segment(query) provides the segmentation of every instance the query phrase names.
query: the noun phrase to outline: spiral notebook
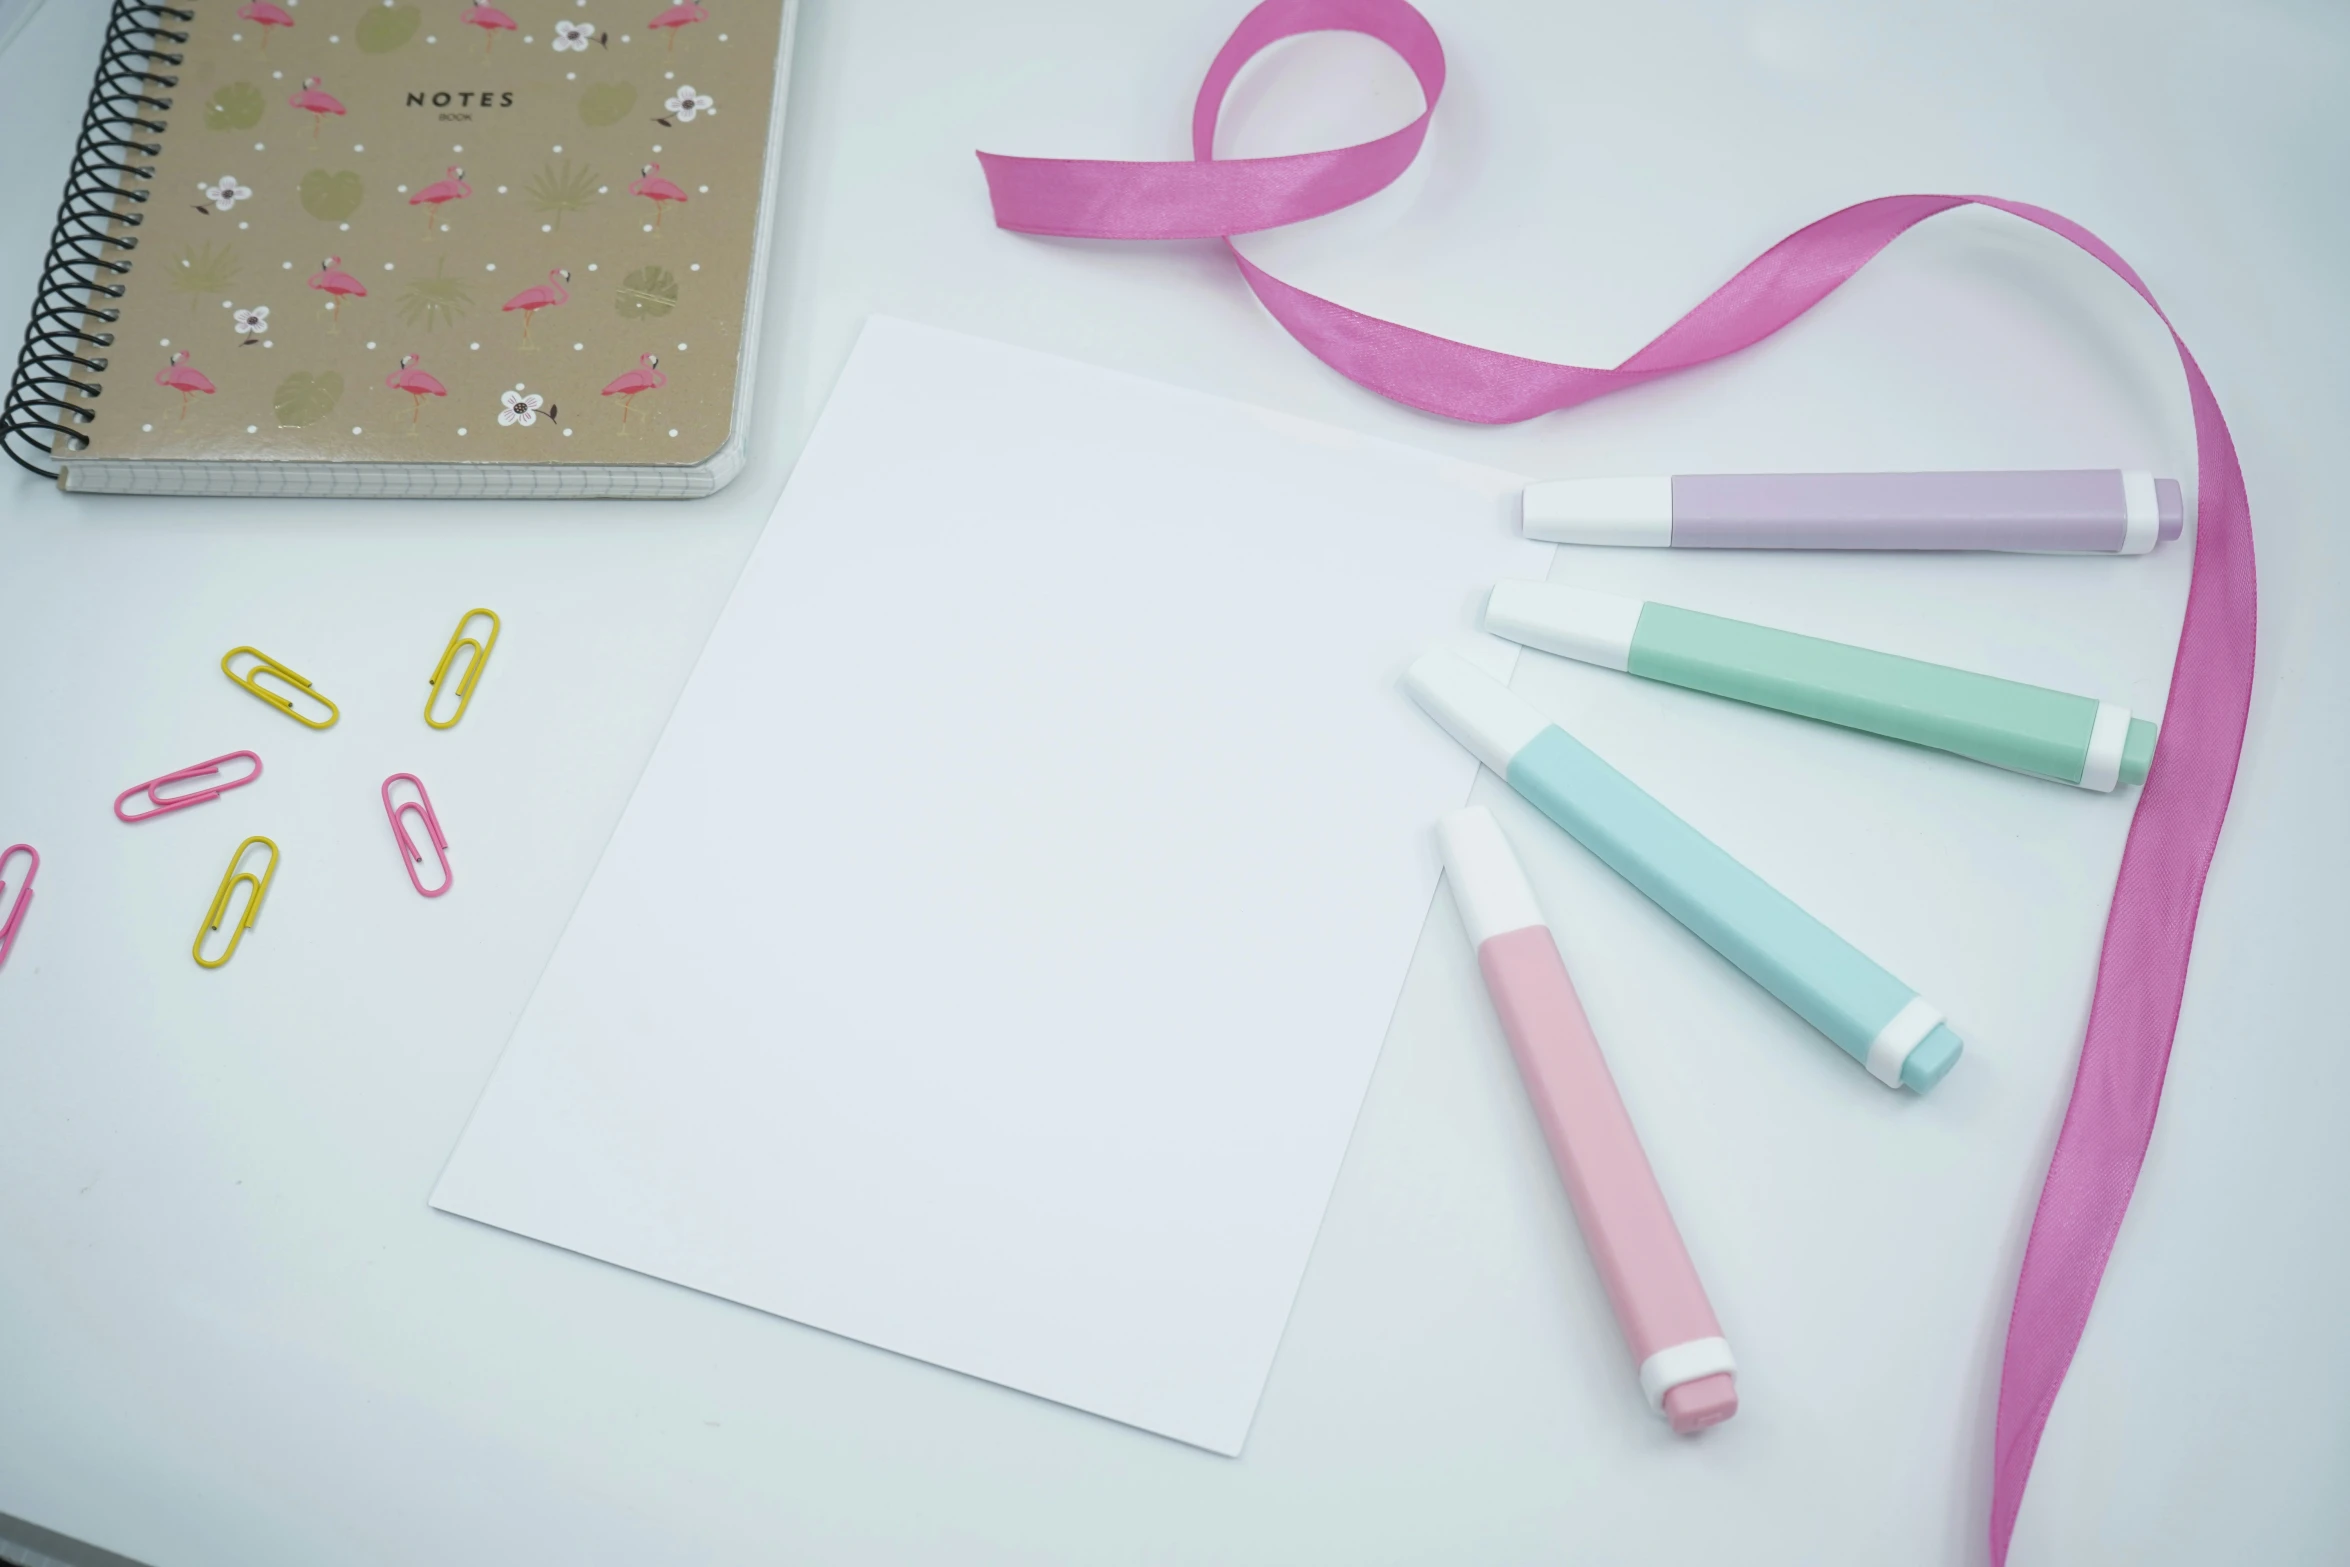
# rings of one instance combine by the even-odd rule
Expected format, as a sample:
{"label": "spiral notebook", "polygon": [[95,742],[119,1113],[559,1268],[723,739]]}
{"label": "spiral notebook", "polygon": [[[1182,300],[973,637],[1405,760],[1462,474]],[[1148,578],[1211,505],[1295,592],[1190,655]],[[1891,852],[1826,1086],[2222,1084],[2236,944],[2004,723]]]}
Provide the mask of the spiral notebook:
{"label": "spiral notebook", "polygon": [[741,469],[796,0],[690,0],[669,6],[513,0],[503,7],[399,0],[116,0],[30,326],[0,420],[0,439],[15,460],[75,491],[258,496],[689,497],[716,491]]}

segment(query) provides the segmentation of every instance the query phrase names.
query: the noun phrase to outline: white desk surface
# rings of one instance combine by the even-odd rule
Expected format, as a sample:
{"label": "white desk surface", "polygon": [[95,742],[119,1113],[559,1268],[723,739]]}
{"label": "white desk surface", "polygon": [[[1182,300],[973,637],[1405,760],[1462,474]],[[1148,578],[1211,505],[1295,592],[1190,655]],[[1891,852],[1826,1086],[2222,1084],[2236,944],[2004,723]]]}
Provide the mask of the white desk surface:
{"label": "white desk surface", "polygon": [[[1751,468],[2192,464],[2185,398],[2164,341],[2120,287],[2052,241],[1980,213],[1934,219],[1794,330],[1733,364],[1509,430],[1454,426],[1387,405],[1330,374],[1273,327],[1213,245],[1048,243],[993,231],[972,151],[1180,157],[1195,82],[1240,4],[808,0],[797,64],[753,465],[728,493],[695,505],[263,505],[70,499],[12,472],[0,482],[0,831],[43,847],[40,899],[0,983],[0,1510],[163,1567],[341,1562],[1977,1562],[1982,1557],[1993,1380],[2013,1274],[2084,1017],[2100,912],[2131,802],[2093,800],[1603,675],[1545,665],[1534,688],[1772,873],[1836,911],[1969,1024],[1970,1060],[1931,1101],[1893,1101],[1560,842],[1533,866],[1747,1368],[1739,1420],[1676,1444],[1642,1410],[1444,897],[1439,895],[1244,1457],[1229,1461],[428,1211],[425,1195],[576,897],[863,317],[878,310],[1026,344],[1534,474]],[[1849,200],[1896,190],[1981,190],[2040,202],[2090,224],[2143,271],[2205,363],[2241,444],[2262,560],[2261,674],[2234,814],[2213,871],[2161,1129],[2021,1516],[2016,1563],[2338,1562],[2350,1548],[2350,1353],[2339,1334],[2350,1068],[2331,984],[2343,935],[2347,547],[2327,467],[2345,423],[2349,18],[2319,6],[1992,4],[1923,17],[1865,3],[1432,4],[1452,82],[1420,166],[1371,204],[1247,246],[1296,282],[1450,336],[1589,364],[1619,358],[1781,234]],[[1954,655],[2159,708],[2187,555],[2172,547],[2143,562],[1581,558],[1590,580]],[[0,57],[19,220],[0,232],[0,321],[29,295],[105,7],[59,0]],[[1295,45],[1235,95],[1230,148],[1294,151],[1400,124],[1414,100],[1402,68],[1360,39]],[[270,910],[226,975],[198,975],[183,951],[230,842],[255,830],[290,844]],[[372,795],[397,766],[430,776],[460,859],[461,896],[427,906],[400,885]],[[135,832],[105,810],[123,783],[247,743],[270,756],[267,786]],[[347,717],[330,737],[297,733],[211,670],[236,641],[335,672]],[[501,609],[508,633],[466,726],[430,736],[409,713],[458,609]]]}

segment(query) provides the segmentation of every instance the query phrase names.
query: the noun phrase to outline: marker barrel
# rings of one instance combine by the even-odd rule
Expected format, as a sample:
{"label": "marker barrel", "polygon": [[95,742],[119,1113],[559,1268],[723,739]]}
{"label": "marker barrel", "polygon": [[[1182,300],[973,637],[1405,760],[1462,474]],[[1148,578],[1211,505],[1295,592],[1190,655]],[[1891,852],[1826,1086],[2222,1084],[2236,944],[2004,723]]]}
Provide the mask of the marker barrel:
{"label": "marker barrel", "polygon": [[1481,807],[1445,817],[1438,830],[1451,885],[1506,1038],[1651,1404],[1683,1435],[1727,1419],[1737,1410],[1734,1360],[1533,893],[1497,821]]}
{"label": "marker barrel", "polygon": [[1831,474],[1716,474],[1543,481],[1526,487],[1522,526],[1529,537],[1570,543],[1660,547],[2142,553],[2183,529],[2183,497],[2177,481],[2132,469]]}
{"label": "marker barrel", "polygon": [[1505,582],[1493,589],[1485,614],[1485,629],[1520,643],[1647,678],[1956,754],[1999,767],[2098,791],[2144,780],[2153,752],[2157,727],[2117,704],[1672,606],[1554,584]]}
{"label": "marker barrel", "polygon": [[1955,1065],[1963,1046],[1937,1009],[1483,671],[1452,653],[1433,653],[1412,665],[1403,682],[1419,705],[1535,806],[1663,909],[1827,1036],[1886,1085],[1926,1092]]}

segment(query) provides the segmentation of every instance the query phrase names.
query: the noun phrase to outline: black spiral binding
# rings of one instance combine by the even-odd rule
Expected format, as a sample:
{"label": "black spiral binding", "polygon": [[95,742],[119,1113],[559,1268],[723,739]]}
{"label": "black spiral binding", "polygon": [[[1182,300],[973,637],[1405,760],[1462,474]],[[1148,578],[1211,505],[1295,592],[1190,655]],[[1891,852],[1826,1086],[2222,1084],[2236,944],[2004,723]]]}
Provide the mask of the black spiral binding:
{"label": "black spiral binding", "polygon": [[18,464],[46,478],[56,478],[55,457],[89,444],[76,427],[93,422],[98,413],[73,399],[98,400],[108,360],[87,351],[110,348],[119,311],[110,302],[122,299],[139,239],[113,230],[139,228],[158,156],[172,99],[154,93],[174,88],[183,56],[171,51],[187,43],[193,10],[141,0],[116,0],[18,363],[0,414],[0,444]]}

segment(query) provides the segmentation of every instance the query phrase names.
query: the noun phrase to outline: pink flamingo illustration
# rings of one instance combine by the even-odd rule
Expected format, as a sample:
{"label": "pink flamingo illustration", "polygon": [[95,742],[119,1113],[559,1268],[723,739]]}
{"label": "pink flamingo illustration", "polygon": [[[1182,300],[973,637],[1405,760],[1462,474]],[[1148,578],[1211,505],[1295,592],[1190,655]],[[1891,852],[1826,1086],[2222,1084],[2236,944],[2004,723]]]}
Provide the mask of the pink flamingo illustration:
{"label": "pink flamingo illustration", "polygon": [[330,333],[339,331],[339,300],[352,297],[366,297],[368,291],[360,281],[340,268],[340,256],[329,256],[323,260],[321,270],[311,275],[307,287],[327,294],[327,308],[330,318]]}
{"label": "pink flamingo illustration", "polygon": [[257,24],[260,30],[262,52],[266,54],[268,38],[272,29],[293,27],[296,21],[287,10],[269,0],[250,0],[237,11],[238,18]]}
{"label": "pink flamingo illustration", "polygon": [[461,25],[472,25],[481,29],[485,37],[485,58],[494,42],[495,33],[500,30],[513,31],[517,29],[517,24],[512,17],[502,10],[486,4],[471,4],[461,18]]}
{"label": "pink flamingo illustration", "polygon": [[505,302],[501,308],[505,312],[522,311],[524,324],[523,347],[530,348],[530,329],[532,318],[537,311],[565,304],[570,297],[565,286],[571,276],[566,269],[550,269],[547,283],[524,289]]}
{"label": "pink flamingo illustration", "polygon": [[695,0],[684,0],[684,3],[671,5],[647,24],[650,30],[666,30],[668,34],[668,47],[672,54],[678,34],[684,27],[707,20],[707,11]]}
{"label": "pink flamingo illustration", "polygon": [[314,76],[304,78],[303,90],[288,99],[290,106],[313,115],[313,141],[317,138],[319,128],[327,115],[341,116],[346,114],[345,106],[337,99],[321,90],[322,78]]}
{"label": "pink flamingo illustration", "polygon": [[608,397],[616,395],[622,397],[623,409],[622,428],[624,432],[634,396],[666,386],[666,376],[657,369],[658,355],[647,353],[640,356],[639,368],[625,372],[603,387],[600,395]]}
{"label": "pink flamingo illustration", "polygon": [[457,166],[446,166],[445,177],[424,187],[409,197],[409,205],[427,205],[427,225],[426,238],[430,238],[437,225],[437,208],[443,204],[471,195],[471,186],[464,181],[464,170]]}
{"label": "pink flamingo illustration", "polygon": [[398,370],[385,378],[385,384],[391,389],[408,393],[413,401],[412,430],[420,419],[422,401],[425,396],[446,397],[447,389],[437,378],[415,367],[420,364],[420,356],[412,353],[402,357]]}
{"label": "pink flamingo illustration", "polygon": [[659,230],[664,205],[671,202],[684,203],[688,198],[682,187],[660,175],[658,162],[642,166],[640,179],[630,187],[630,194],[644,196],[655,203],[655,231]]}
{"label": "pink flamingo illustration", "polygon": [[168,366],[153,377],[155,384],[176,390],[181,400],[180,418],[184,419],[191,394],[213,394],[218,389],[208,377],[188,363],[191,356],[188,351],[182,350],[174,353]]}

